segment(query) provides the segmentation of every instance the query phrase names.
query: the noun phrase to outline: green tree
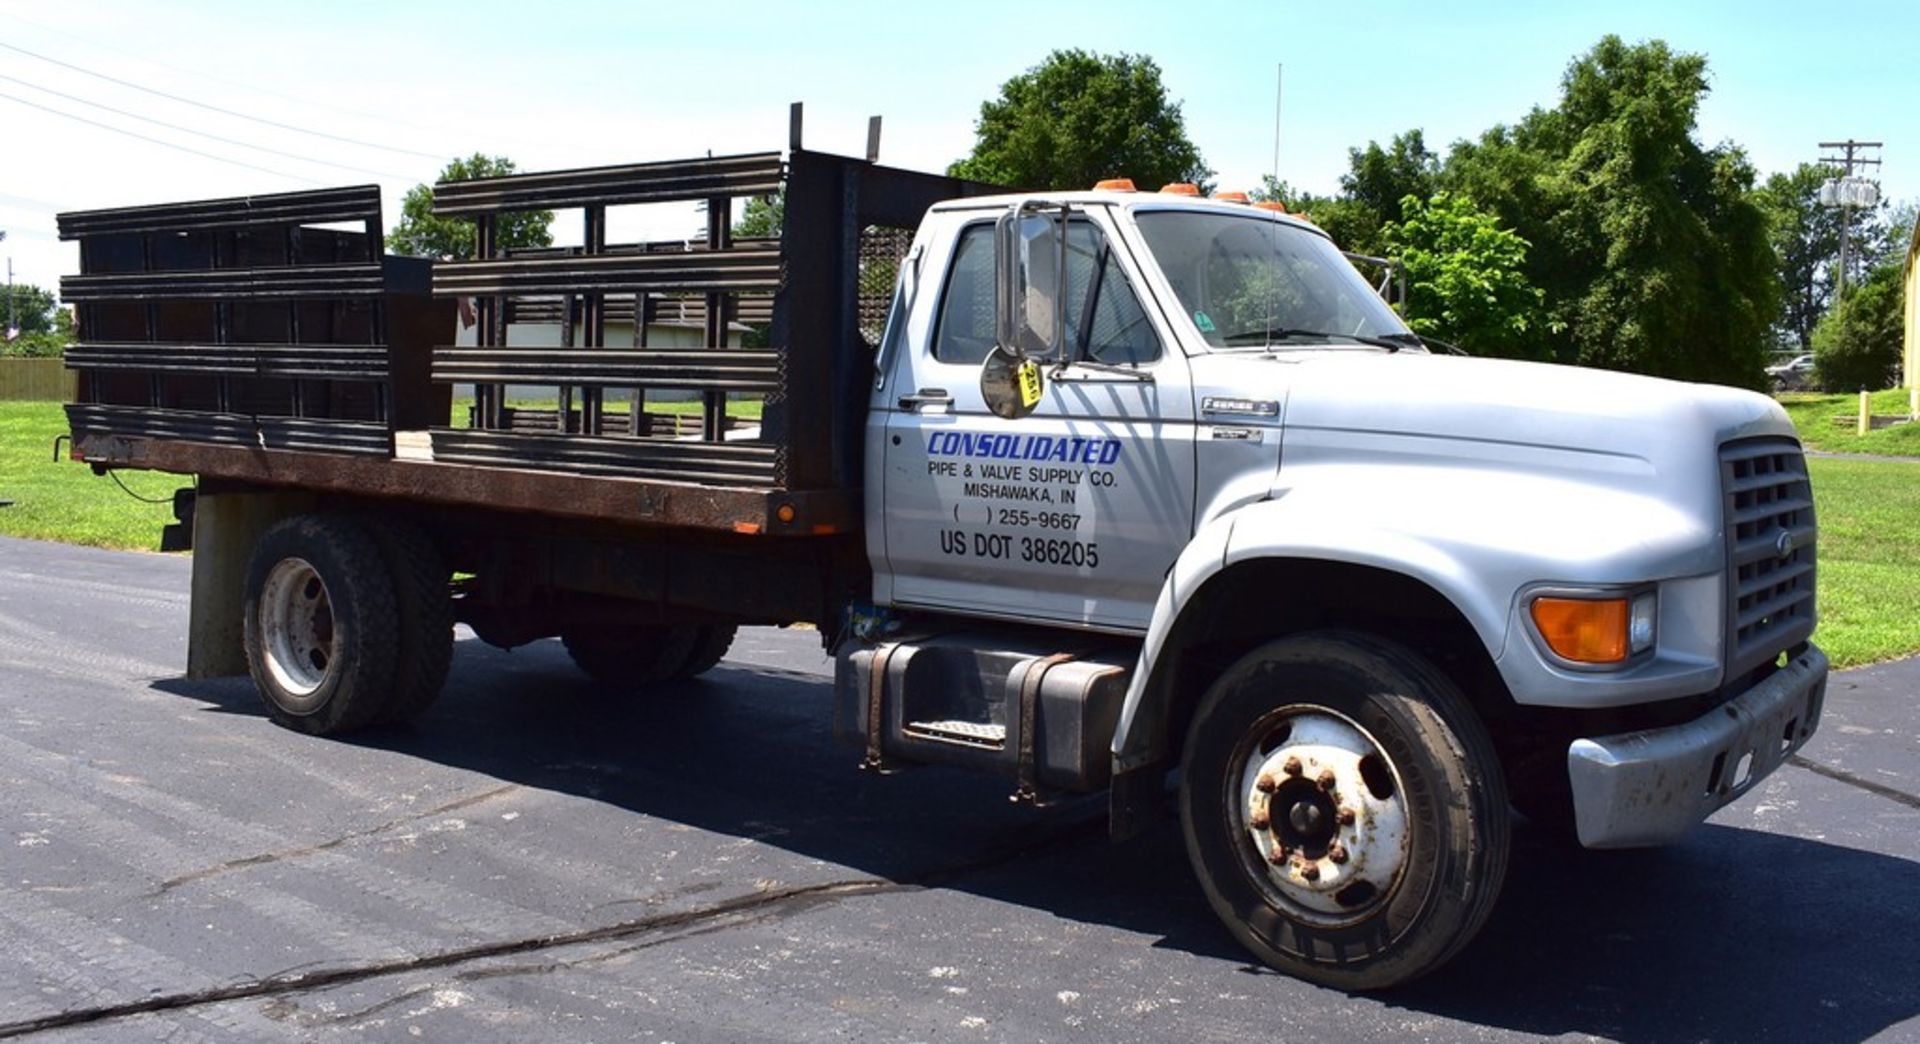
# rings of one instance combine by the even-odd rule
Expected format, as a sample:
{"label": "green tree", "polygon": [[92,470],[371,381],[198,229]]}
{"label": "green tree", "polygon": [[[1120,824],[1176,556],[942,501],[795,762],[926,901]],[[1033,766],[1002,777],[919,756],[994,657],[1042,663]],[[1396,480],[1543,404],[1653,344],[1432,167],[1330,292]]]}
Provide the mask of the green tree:
{"label": "green tree", "polygon": [[1529,244],[1465,198],[1441,191],[1429,203],[1410,193],[1395,206],[1404,219],[1386,224],[1382,235],[1389,254],[1403,264],[1408,287],[1407,320],[1413,331],[1453,342],[1477,355],[1543,359],[1549,350],[1540,335],[1542,292],[1528,282],[1524,269]]}
{"label": "green tree", "polygon": [[[73,340],[72,316],[69,309],[59,306],[53,294],[35,285],[22,283],[12,285],[12,319],[18,330],[17,336],[0,342],[0,355],[46,357],[59,356]],[[0,326],[6,322],[6,301],[0,299]]]}
{"label": "green tree", "polygon": [[0,323],[10,319],[21,335],[50,332],[54,327],[57,304],[54,294],[33,284],[17,283],[11,286],[11,298],[0,303]]}
{"label": "green tree", "polygon": [[[387,240],[387,248],[394,253],[427,258],[465,260],[475,257],[476,242],[474,222],[466,218],[440,217],[433,214],[433,186],[421,183],[407,192],[402,205],[402,216]],[[551,211],[526,211],[501,214],[497,226],[497,243],[501,250],[552,245],[550,226],[554,215]],[[438,182],[466,181],[516,173],[517,167],[510,158],[478,154],[453,160],[442,170]]]}
{"label": "green tree", "polygon": [[1349,149],[1349,171],[1340,178],[1341,194],[1332,207],[1324,206],[1317,208],[1326,220],[1321,223],[1344,249],[1376,255],[1385,251],[1384,228],[1403,219],[1403,200],[1410,197],[1425,201],[1434,195],[1441,166],[1440,156],[1426,147],[1422,130],[1414,129],[1394,136],[1385,148],[1372,141],[1363,149]]}
{"label": "green tree", "polygon": [[1850,284],[1845,295],[1814,328],[1812,336],[1816,378],[1821,387],[1831,391],[1878,390],[1896,385],[1901,362],[1903,333],[1901,264],[1884,264],[1870,271],[1857,287]]}
{"label": "green tree", "polygon": [[1148,191],[1173,182],[1192,182],[1209,191],[1213,171],[1204,164],[1198,150],[1186,136],[1180,104],[1169,100],[1157,63],[1145,55],[1101,55],[1074,49],[1053,52],[1044,62],[1003,83],[999,98],[982,103],[972,153],[948,167],[953,176],[1035,190],[1087,189],[1103,178],[1127,177]]}
{"label": "green tree", "polygon": [[764,238],[781,236],[784,224],[784,190],[768,196],[748,198],[741,217],[733,226],[732,233],[735,238]]}
{"label": "green tree", "polygon": [[58,357],[64,354],[65,348],[75,342],[73,314],[68,307],[57,307],[53,313],[54,317],[51,329],[32,333],[25,333],[9,346],[12,354],[34,357]]}
{"label": "green tree", "polygon": [[1441,183],[1495,211],[1502,223],[1532,244],[1527,275],[1547,299],[1546,333],[1560,361],[1760,388],[1767,332],[1778,314],[1779,279],[1766,216],[1754,200],[1754,171],[1743,152],[1728,143],[1706,149],[1695,138],[1697,109],[1708,88],[1705,58],[1674,52],[1659,40],[1629,45],[1611,34],[1569,65],[1555,109],[1536,109],[1513,128],[1496,127],[1477,142],[1456,147],[1442,170]]}

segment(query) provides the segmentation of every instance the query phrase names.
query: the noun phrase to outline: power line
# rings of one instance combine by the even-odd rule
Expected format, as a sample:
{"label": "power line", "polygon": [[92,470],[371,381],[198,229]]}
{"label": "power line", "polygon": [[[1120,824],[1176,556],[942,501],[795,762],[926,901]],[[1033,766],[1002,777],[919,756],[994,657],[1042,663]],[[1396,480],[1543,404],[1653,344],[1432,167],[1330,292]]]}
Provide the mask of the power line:
{"label": "power line", "polygon": [[[439,135],[445,133],[445,126],[431,126],[396,118],[390,113],[368,112],[214,75],[206,71],[159,61],[150,56],[61,30],[11,12],[0,12],[0,15],[47,33],[88,46],[131,58],[153,67],[186,74],[210,82],[366,120],[372,120],[407,130]],[[534,148],[559,149],[577,153],[589,151],[576,142],[554,142],[500,135],[488,130],[488,139],[497,143]],[[451,156],[462,150],[450,150],[446,155]]]}
{"label": "power line", "polygon": [[231,145],[377,177],[402,182],[412,180],[406,176],[344,164],[329,160],[288,152],[179,125],[110,106],[81,97],[54,90],[16,77],[0,74],[0,79],[11,82],[67,100],[119,115]]}
{"label": "power line", "polygon": [[57,59],[8,43],[0,42],[0,47],[92,77],[174,101],[260,124],[348,144],[443,162],[445,157],[435,154],[379,144],[309,129],[235,111],[166,92],[118,78]]}
{"label": "power line", "polygon": [[62,111],[5,93],[0,91],[0,98],[95,127],[213,160],[317,186],[323,183],[305,177],[264,167],[156,138]]}

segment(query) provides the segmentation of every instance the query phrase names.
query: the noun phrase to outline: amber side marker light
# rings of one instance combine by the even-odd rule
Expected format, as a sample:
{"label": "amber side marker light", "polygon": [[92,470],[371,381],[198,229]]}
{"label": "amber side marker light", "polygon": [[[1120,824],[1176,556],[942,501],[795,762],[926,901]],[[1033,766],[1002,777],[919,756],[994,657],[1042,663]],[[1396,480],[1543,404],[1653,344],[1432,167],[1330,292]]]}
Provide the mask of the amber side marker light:
{"label": "amber side marker light", "polygon": [[1535,599],[1531,607],[1532,618],[1542,637],[1553,652],[1567,661],[1590,664],[1615,664],[1627,659],[1629,652],[1629,602],[1628,598],[1590,599],[1543,596]]}
{"label": "amber side marker light", "polygon": [[1114,178],[1097,181],[1093,187],[1097,191],[1119,191],[1130,192],[1137,191],[1134,182],[1128,178]]}
{"label": "amber side marker light", "polygon": [[1190,183],[1173,183],[1164,186],[1159,190],[1163,194],[1167,194],[1197,197],[1201,195],[1200,191],[1197,185]]}
{"label": "amber side marker light", "polygon": [[1283,203],[1277,201],[1256,201],[1251,204],[1256,208],[1284,214],[1289,212]]}
{"label": "amber side marker light", "polygon": [[1226,191],[1214,193],[1213,198],[1220,201],[1240,203],[1244,204],[1250,202],[1248,194],[1243,191]]}

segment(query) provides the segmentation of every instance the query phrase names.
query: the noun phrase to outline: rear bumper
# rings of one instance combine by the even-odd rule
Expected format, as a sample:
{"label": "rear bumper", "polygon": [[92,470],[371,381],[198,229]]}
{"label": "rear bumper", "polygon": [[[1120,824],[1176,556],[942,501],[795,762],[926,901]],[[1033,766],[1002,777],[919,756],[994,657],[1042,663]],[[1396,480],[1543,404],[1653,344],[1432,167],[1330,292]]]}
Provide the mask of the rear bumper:
{"label": "rear bumper", "polygon": [[1568,766],[1580,843],[1595,848],[1650,846],[1672,842],[1716,810],[1739,798],[1799,749],[1814,732],[1822,708],[1829,666],[1826,656],[1810,643],[1802,654],[1769,678],[1700,718],[1679,725],[1574,741],[1568,749]]}

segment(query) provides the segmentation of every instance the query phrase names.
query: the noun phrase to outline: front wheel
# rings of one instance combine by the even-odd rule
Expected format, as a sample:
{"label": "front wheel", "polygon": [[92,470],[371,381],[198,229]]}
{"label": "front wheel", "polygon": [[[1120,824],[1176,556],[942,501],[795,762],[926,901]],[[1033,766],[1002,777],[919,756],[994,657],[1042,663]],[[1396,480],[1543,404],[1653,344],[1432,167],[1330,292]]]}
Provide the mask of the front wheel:
{"label": "front wheel", "polygon": [[1439,967],[1476,935],[1491,910],[1507,867],[1510,829],[1505,785],[1491,740],[1458,688],[1416,654],[1398,645],[1356,633],[1321,631],[1264,644],[1235,663],[1206,693],[1188,732],[1179,798],[1188,853],[1211,906],[1239,941],[1273,968],[1344,990],[1381,989],[1407,981]]}

